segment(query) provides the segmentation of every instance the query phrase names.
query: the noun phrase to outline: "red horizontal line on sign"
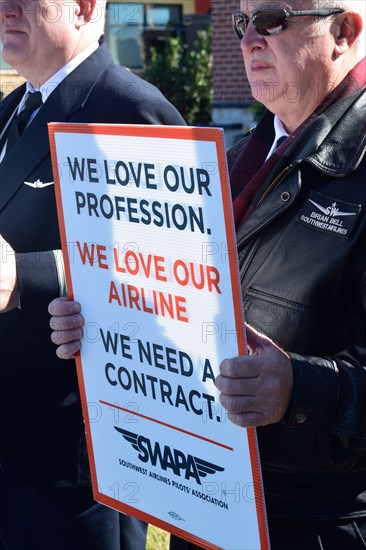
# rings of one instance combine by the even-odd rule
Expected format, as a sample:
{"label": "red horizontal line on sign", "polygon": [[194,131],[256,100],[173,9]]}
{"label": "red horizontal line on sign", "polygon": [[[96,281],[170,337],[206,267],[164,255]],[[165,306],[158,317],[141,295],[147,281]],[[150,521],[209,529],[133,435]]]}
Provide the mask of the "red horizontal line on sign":
{"label": "red horizontal line on sign", "polygon": [[156,423],[170,428],[205,441],[231,451],[233,451],[233,448],[226,445],[199,435],[188,431],[183,429],[161,421],[133,411],[124,408],[114,404],[112,404],[103,400],[99,400],[100,403],[123,411],[130,414],[143,418]]}

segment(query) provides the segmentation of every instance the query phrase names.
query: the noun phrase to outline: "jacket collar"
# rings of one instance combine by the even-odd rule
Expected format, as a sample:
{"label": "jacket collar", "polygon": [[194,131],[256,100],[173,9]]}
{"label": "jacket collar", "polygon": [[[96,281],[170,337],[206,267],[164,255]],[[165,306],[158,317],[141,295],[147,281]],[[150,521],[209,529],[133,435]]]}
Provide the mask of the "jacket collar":
{"label": "jacket collar", "polygon": [[[335,102],[309,124],[293,142],[283,154],[280,162],[276,167],[277,171],[287,165],[305,161],[310,162],[319,170],[327,174],[333,174],[341,177],[351,172],[356,168],[365,152],[366,142],[366,91],[363,89]],[[273,114],[267,112],[255,130],[268,132],[269,121],[273,120]],[[273,179],[276,174],[271,174],[269,179]]]}
{"label": "jacket collar", "polygon": [[[294,142],[287,149],[281,159],[280,163],[276,165],[276,172],[272,172],[264,183],[261,192],[268,187],[285,168],[290,167],[287,176],[303,162],[307,162],[311,164],[318,170],[330,176],[340,178],[354,171],[360,163],[365,153],[366,147],[366,112],[365,91],[359,91],[335,103],[306,127]],[[298,177],[294,171],[293,177],[286,177],[286,190],[292,198],[285,202],[278,198],[278,194],[271,193],[265,201],[260,204],[240,226],[237,232],[237,242],[242,243],[279,215],[291,205],[298,195],[300,182]],[[268,112],[264,118],[268,119],[272,115]]]}
{"label": "jacket collar", "polygon": [[25,93],[26,89],[26,83],[17,88],[1,102],[0,107],[0,136],[5,127],[7,122],[16,109]]}
{"label": "jacket collar", "polygon": [[366,151],[366,90],[361,90],[329,107],[317,120],[318,130],[309,140],[308,147],[313,152],[306,155],[306,160],[322,172],[339,177],[345,176],[355,170]]}
{"label": "jacket collar", "polygon": [[[106,69],[113,61],[105,43],[103,43],[96,51],[81,64],[57,86],[35,117],[21,139],[6,156],[0,166],[0,180],[1,184],[0,203],[0,211],[4,208],[28,176],[49,153],[49,145],[48,134],[46,130],[48,122],[65,122],[74,114],[83,108],[97,81]],[[0,118],[6,121],[16,107],[25,91],[25,85],[15,91],[5,100],[5,104],[0,110]]]}

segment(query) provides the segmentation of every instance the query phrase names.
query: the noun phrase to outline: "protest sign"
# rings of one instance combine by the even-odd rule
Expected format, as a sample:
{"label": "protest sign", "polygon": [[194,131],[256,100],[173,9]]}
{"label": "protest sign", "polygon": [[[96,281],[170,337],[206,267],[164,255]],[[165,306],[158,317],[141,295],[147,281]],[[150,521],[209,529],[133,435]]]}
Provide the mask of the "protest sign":
{"label": "protest sign", "polygon": [[69,296],[81,302],[85,325],[81,354],[76,360],[91,468],[94,495],[97,501],[161,527],[204,548],[268,549],[268,538],[261,478],[255,431],[242,429],[230,422],[221,406],[214,382],[223,358],[245,353],[245,339],[236,251],[222,130],[184,127],[52,123],[49,129],[61,234]]}

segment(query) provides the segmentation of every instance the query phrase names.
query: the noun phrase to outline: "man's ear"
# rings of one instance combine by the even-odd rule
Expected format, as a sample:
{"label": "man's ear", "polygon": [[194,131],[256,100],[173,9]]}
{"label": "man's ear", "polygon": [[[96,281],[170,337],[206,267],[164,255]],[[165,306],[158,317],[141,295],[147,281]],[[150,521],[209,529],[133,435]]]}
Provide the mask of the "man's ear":
{"label": "man's ear", "polygon": [[78,21],[78,26],[80,27],[84,25],[90,21],[96,16],[97,6],[97,0],[76,0],[77,7],[76,8],[76,14]]}
{"label": "man's ear", "polygon": [[339,18],[340,20],[340,24],[337,29],[337,34],[335,42],[335,53],[337,57],[338,57],[350,49],[357,40],[362,32],[363,28],[363,21],[361,15],[356,12],[349,11],[344,14],[340,14]]}

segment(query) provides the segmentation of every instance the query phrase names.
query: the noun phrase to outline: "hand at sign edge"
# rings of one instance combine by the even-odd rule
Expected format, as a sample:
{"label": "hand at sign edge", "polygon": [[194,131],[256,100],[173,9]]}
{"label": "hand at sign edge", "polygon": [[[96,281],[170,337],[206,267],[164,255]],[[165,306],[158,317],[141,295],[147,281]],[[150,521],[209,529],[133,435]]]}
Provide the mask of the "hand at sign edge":
{"label": "hand at sign edge", "polygon": [[255,427],[268,425],[281,421],[285,414],[292,395],[293,383],[293,370],[291,360],[284,350],[280,349],[274,342],[246,324],[247,341],[249,354],[223,360],[220,366],[220,374],[216,379],[216,386],[221,393],[220,398],[221,403],[228,413],[229,420],[242,427]]}
{"label": "hand at sign edge", "polygon": [[76,354],[81,348],[81,341],[83,334],[84,319],[80,312],[82,308],[78,302],[69,300],[63,297],[60,297],[53,300],[48,307],[48,311],[51,315],[50,326],[52,330],[51,337],[52,342],[57,345],[56,353],[59,358],[64,359],[69,359],[74,358]]}

